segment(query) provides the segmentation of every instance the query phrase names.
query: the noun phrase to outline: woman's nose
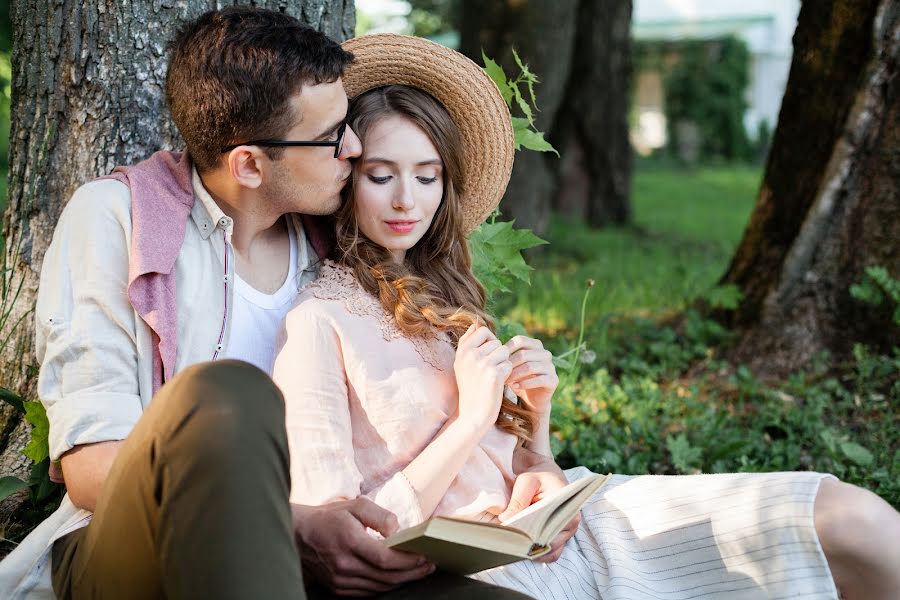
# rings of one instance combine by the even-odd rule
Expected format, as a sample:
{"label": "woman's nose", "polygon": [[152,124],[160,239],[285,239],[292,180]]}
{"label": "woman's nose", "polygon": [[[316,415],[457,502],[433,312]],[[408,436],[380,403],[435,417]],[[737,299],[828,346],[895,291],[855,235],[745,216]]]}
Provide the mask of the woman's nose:
{"label": "woman's nose", "polygon": [[399,210],[409,210],[415,206],[415,200],[412,192],[411,185],[407,182],[402,182],[398,188],[394,198],[393,207]]}

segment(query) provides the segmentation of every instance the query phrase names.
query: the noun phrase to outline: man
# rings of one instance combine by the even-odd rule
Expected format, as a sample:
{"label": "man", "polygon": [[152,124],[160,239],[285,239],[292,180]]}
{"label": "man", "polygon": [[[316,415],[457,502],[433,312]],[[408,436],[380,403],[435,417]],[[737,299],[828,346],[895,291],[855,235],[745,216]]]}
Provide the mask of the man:
{"label": "man", "polygon": [[301,286],[315,277],[317,258],[328,251],[328,223],[306,215],[328,215],[338,207],[352,158],[360,155],[360,141],[344,123],[348,103],[340,77],[353,56],[319,33],[282,14],[253,8],[232,8],[207,13],[183,28],[173,42],[166,86],[168,106],[188,148],[185,156],[164,153],[79,188],[64,210],[43,265],[37,309],[37,355],[42,364],[38,390],[50,417],[50,458],[59,463],[69,493],[60,508],[0,565],[0,596],[10,598],[48,597],[51,572],[53,590],[59,598],[260,598],[303,597],[301,563],[312,581],[343,594],[385,593],[411,581],[393,594],[413,597],[421,593],[522,597],[460,578],[424,579],[434,568],[421,557],[390,550],[366,533],[367,526],[387,536],[397,528],[396,517],[364,498],[317,507],[289,505],[288,455],[282,397],[269,378],[278,326]]}

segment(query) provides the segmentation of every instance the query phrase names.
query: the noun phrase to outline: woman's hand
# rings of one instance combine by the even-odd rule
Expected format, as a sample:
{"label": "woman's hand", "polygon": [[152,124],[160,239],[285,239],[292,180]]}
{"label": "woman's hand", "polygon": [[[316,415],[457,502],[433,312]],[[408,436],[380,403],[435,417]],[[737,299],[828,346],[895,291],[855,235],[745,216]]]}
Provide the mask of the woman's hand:
{"label": "woman's hand", "polygon": [[479,428],[484,428],[495,423],[500,410],[503,386],[512,371],[512,366],[509,360],[509,350],[501,344],[494,334],[486,327],[473,325],[460,337],[456,352],[454,367],[459,393],[458,419],[469,423]]}
{"label": "woman's hand", "polygon": [[[530,470],[519,474],[514,484],[509,505],[498,517],[503,522],[542,498],[569,484],[561,469],[553,462],[548,460],[532,466]],[[576,532],[581,522],[581,512],[579,511],[550,543],[551,548],[550,552],[534,560],[547,563],[556,561],[560,556],[567,542]]]}
{"label": "woman's hand", "polygon": [[543,348],[542,341],[524,336],[514,336],[505,345],[510,354],[510,362],[513,369],[506,382],[517,395],[522,399],[526,407],[540,416],[545,416],[549,414],[551,406],[551,400],[559,381],[555,368],[552,362],[552,354]]}

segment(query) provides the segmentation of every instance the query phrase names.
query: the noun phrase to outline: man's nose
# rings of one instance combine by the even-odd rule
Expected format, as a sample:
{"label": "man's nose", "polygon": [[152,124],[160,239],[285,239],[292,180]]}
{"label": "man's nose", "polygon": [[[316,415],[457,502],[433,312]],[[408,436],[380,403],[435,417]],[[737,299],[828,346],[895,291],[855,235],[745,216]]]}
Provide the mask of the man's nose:
{"label": "man's nose", "polygon": [[339,158],[345,160],[358,157],[362,154],[362,146],[361,141],[355,132],[351,127],[347,126],[344,135],[343,143]]}

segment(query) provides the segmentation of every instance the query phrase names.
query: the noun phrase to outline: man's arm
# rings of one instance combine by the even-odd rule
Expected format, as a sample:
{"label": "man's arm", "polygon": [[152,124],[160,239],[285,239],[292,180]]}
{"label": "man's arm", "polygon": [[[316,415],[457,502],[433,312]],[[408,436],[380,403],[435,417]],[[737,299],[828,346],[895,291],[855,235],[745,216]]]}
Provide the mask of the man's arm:
{"label": "man's arm", "polygon": [[70,499],[77,507],[91,511],[95,510],[105,480],[123,442],[119,441],[103,442],[76,446],[62,455],[61,461],[67,489]]}
{"label": "man's arm", "polygon": [[93,510],[121,440],[125,439],[142,413],[142,403],[139,393],[136,319],[126,293],[129,264],[130,195],[127,187],[116,181],[100,181],[87,184],[76,191],[64,210],[43,261],[35,313],[36,357],[40,364],[38,396],[46,408],[50,424],[49,447],[51,460],[61,460],[70,498],[77,507]]}

